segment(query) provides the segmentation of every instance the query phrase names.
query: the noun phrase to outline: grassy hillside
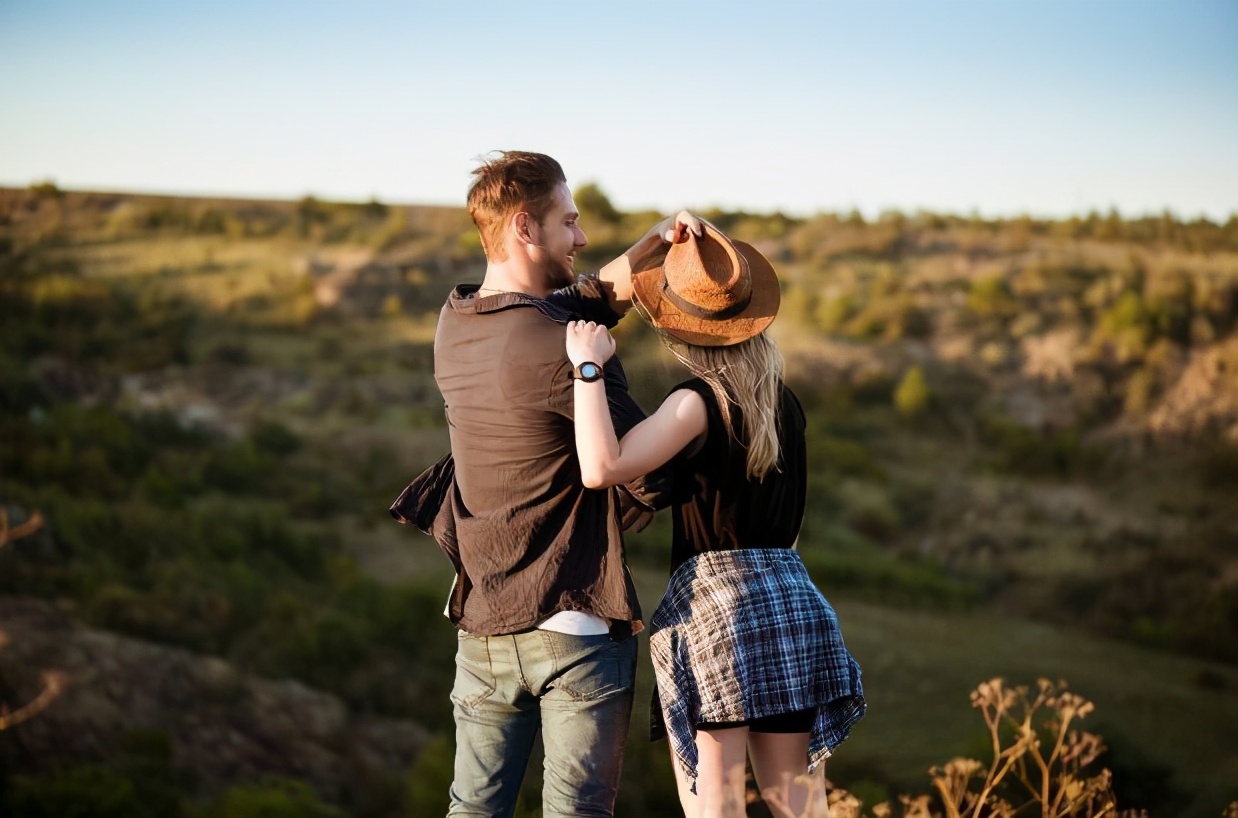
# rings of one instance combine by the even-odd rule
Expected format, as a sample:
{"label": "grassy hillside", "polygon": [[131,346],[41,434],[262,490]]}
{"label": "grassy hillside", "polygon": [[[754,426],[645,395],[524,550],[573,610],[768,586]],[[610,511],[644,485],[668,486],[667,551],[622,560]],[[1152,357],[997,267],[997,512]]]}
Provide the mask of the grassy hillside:
{"label": "grassy hillside", "polygon": [[[854,214],[792,219],[777,214],[709,213],[709,218],[774,259],[785,291],[775,333],[810,420],[811,502],[801,541],[810,570],[837,606],[867,674],[872,713],[832,766],[835,781],[872,794],[921,788],[927,764],[978,749],[966,693],[991,675],[1065,677],[1095,702],[1123,802],[1162,815],[1215,815],[1235,794],[1238,745],[1215,725],[1232,721],[1238,647],[1238,218],[1224,224],[1098,215],[1056,222],[891,214],[871,223]],[[49,521],[44,531],[0,549],[0,591],[52,599],[85,623],[223,658],[254,675],[295,678],[339,696],[354,713],[414,718],[440,734],[450,726],[451,630],[440,617],[446,564],[425,538],[391,523],[384,509],[406,481],[447,447],[440,402],[430,367],[436,313],[452,283],[479,278],[485,263],[463,210],[363,203],[229,201],[68,192],[42,187],[0,190],[0,501],[16,523],[37,510]],[[680,376],[649,331],[631,317],[616,332],[637,398],[651,408]],[[583,268],[606,260],[643,232],[656,215],[617,213],[595,188],[578,197],[591,243]],[[632,742],[623,814],[674,814],[662,751]],[[447,743],[430,744],[410,778],[376,803],[342,800],[353,814],[394,815],[434,797]],[[628,543],[650,611],[667,563],[669,528],[664,519]],[[89,758],[26,759],[19,727],[2,735],[9,772],[42,782],[51,771]],[[185,804],[223,796],[184,785]],[[20,697],[8,681],[0,693],[11,707]]]}

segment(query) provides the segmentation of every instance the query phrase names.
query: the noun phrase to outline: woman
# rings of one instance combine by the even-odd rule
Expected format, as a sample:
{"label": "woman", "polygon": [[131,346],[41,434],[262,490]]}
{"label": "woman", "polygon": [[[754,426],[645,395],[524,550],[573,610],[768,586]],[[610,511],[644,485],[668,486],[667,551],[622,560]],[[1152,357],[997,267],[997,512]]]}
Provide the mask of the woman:
{"label": "woman", "polygon": [[575,370],[575,432],[583,482],[593,489],[627,482],[671,461],[674,476],[672,574],[666,595],[651,621],[650,642],[660,700],[653,716],[661,716],[669,736],[681,803],[687,816],[743,816],[746,750],[766,803],[779,818],[825,812],[822,763],[865,712],[859,668],[845,648],[833,609],[811,582],[795,548],[806,497],[804,417],[798,400],[782,381],[782,357],[765,332],[777,312],[780,291],[772,266],[758,251],[705,223],[701,237],[682,229],[661,267],[635,274],[632,287],[638,308],[694,377],[675,387],[655,413],[618,441],[608,414],[604,387],[590,377],[614,352],[615,342],[604,327],[580,321],[568,325],[567,351]]}

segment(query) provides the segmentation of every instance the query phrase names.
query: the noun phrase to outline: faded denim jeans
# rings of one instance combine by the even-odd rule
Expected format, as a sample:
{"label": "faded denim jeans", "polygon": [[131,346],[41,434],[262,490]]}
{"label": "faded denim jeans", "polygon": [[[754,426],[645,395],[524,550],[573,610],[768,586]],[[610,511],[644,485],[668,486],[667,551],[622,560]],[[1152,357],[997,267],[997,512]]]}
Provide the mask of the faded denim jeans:
{"label": "faded denim jeans", "polygon": [[543,818],[576,818],[613,815],[633,702],[637,638],[616,642],[606,635],[579,636],[538,630],[512,635],[484,637],[460,633],[456,660],[457,671],[452,695],[456,728],[456,754],[449,815],[476,818],[509,818],[513,812],[538,729],[542,730],[544,750]]}

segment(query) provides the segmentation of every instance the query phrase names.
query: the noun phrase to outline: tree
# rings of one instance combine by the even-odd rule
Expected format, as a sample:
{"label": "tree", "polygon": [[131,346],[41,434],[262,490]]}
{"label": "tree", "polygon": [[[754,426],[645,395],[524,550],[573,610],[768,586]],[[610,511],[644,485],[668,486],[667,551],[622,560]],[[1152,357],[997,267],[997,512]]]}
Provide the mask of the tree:
{"label": "tree", "polygon": [[622,213],[615,208],[609,199],[596,183],[589,182],[583,185],[574,192],[574,199],[581,212],[589,215],[594,218],[609,224],[616,224],[622,220]]}

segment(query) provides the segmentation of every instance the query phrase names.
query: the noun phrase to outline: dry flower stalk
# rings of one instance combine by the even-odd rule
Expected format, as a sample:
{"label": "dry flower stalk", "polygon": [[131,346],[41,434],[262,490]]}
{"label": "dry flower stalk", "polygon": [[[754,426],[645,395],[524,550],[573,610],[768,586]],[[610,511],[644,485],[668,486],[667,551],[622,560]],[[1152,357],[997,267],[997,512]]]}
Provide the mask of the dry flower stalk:
{"label": "dry flower stalk", "polygon": [[[980,684],[970,697],[972,706],[979,710],[991,737],[992,761],[987,765],[975,759],[957,758],[929,771],[937,795],[899,796],[897,807],[886,801],[871,808],[877,818],[1031,818],[1038,804],[1040,818],[1147,818],[1141,810],[1118,811],[1109,769],[1089,770],[1106,749],[1100,736],[1080,730],[1075,723],[1091,713],[1095,705],[1066,689],[1065,681],[1038,680],[1034,694],[1025,686],[1008,687],[1000,677]],[[1238,818],[1238,803],[1233,804],[1223,818]]]}
{"label": "dry flower stalk", "polygon": [[[66,678],[63,674],[53,671],[46,671],[41,674],[42,690],[33,700],[11,712],[6,705],[0,703],[0,732],[8,729],[27,720],[43,710],[61,693],[65,686]],[[31,535],[41,529],[44,523],[41,513],[35,511],[21,524],[11,527],[6,509],[0,508],[0,547],[18,539]],[[10,640],[5,632],[0,631],[0,648]]]}
{"label": "dry flower stalk", "polygon": [[31,535],[42,528],[44,520],[40,512],[36,511],[31,514],[27,520],[16,526],[10,527],[8,515],[4,508],[0,508],[0,547],[18,539]]}
{"label": "dry flower stalk", "polygon": [[46,671],[41,674],[43,688],[37,697],[14,711],[10,711],[6,706],[0,704],[0,731],[4,731],[29,719],[48,707],[54,699],[58,697],[66,685],[66,679],[64,675],[54,671]]}

